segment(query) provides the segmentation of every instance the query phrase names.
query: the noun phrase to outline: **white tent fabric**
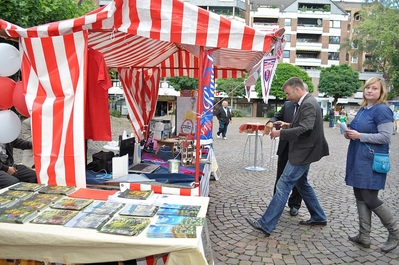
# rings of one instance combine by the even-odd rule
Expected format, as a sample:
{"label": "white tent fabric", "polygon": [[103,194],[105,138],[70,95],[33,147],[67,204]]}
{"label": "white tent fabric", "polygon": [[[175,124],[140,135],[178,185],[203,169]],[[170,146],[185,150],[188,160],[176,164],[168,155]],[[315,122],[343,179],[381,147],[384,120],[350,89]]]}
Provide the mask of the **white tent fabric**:
{"label": "white tent fabric", "polygon": [[[135,68],[145,70],[160,67],[160,77],[183,75],[200,78],[201,69],[200,52],[204,49],[213,51],[215,78],[224,77],[243,77],[244,72],[249,72],[262,58],[264,54],[270,52],[276,42],[281,40],[284,29],[279,29],[269,32],[262,32],[179,0],[114,0],[109,4],[79,18],[56,22],[27,29],[12,24],[0,19],[0,35],[20,40],[20,49],[23,55],[22,70],[23,81],[27,104],[32,117],[33,142],[36,166],[40,183],[85,187],[85,161],[83,124],[86,82],[85,74],[87,45],[102,53],[108,67],[123,69]],[[135,105],[130,105],[129,114],[134,111]]]}

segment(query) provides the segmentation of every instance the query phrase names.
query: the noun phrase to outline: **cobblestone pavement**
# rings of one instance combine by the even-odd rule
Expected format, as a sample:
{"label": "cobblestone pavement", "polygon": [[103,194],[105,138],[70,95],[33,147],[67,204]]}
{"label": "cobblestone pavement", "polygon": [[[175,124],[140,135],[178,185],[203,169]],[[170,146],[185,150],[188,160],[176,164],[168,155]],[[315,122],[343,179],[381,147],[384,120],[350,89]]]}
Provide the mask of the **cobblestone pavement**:
{"label": "cobblestone pavement", "polygon": [[[221,175],[219,181],[210,181],[210,203],[208,213],[208,224],[215,262],[216,265],[229,264],[251,265],[272,264],[390,264],[394,265],[399,264],[399,247],[390,253],[382,253],[379,248],[386,240],[388,233],[374,214],[373,216],[371,249],[365,249],[352,243],[347,240],[348,234],[355,234],[358,228],[357,213],[354,196],[351,188],[344,184],[346,156],[348,141],[340,134],[339,129],[330,129],[325,121],[325,133],[330,149],[330,155],[311,165],[309,175],[309,181],[313,187],[328,218],[328,224],[324,227],[314,227],[300,226],[297,222],[310,218],[306,206],[302,205],[298,216],[290,217],[287,206],[271,236],[267,238],[260,232],[250,228],[243,217],[247,216],[258,218],[262,215],[271,199],[275,180],[276,166],[270,156],[271,141],[268,136],[263,136],[264,171],[247,171],[245,167],[253,165],[253,159],[243,161],[243,152],[247,134],[238,132],[238,128],[242,123],[251,122],[265,123],[267,118],[234,118],[228,129],[227,140],[215,139],[214,148]],[[392,135],[391,158],[392,167],[387,179],[386,189],[380,192],[380,196],[390,207],[395,217],[399,222],[399,177],[397,173],[399,168],[399,135]],[[130,133],[127,118],[111,118],[113,137],[115,141],[125,128]],[[105,142],[89,142],[88,156],[101,149]],[[20,156],[19,151],[15,149],[16,161]],[[218,125],[216,119],[213,126],[217,129]]]}
{"label": "cobblestone pavement", "polygon": [[[328,224],[324,227],[315,227],[301,226],[297,223],[301,220],[306,220],[310,217],[306,207],[303,203],[298,216],[294,217],[290,216],[288,205],[283,213],[278,224],[270,237],[264,237],[263,233],[251,228],[243,218],[245,216],[259,218],[264,212],[272,197],[276,171],[276,165],[270,157],[270,152],[272,141],[267,135],[263,137],[264,166],[267,170],[261,171],[248,171],[244,167],[253,165],[253,161],[243,161],[243,152],[247,134],[238,132],[238,127],[244,122],[266,122],[267,118],[234,118],[232,124],[228,126],[227,140],[215,139],[214,144],[215,155],[222,175],[218,181],[211,181],[210,194],[210,204],[208,212],[208,221],[212,246],[214,252],[215,264],[238,264],[243,265],[278,264],[399,264],[399,247],[390,253],[384,253],[380,251],[380,245],[386,241],[388,233],[381,224],[377,216],[373,214],[371,239],[371,249],[365,249],[348,241],[347,237],[356,233],[358,228],[357,213],[354,196],[351,188],[345,185],[344,178],[348,141],[340,134],[339,129],[327,128],[329,123],[325,122],[325,133],[330,149],[330,155],[311,165],[309,175],[309,181],[313,187],[328,218]],[[399,168],[399,135],[392,135],[391,158],[392,168],[388,175],[386,189],[380,192],[381,199],[390,206],[394,216],[399,222],[399,178],[397,173]],[[216,130],[218,125],[216,121],[214,126]]]}

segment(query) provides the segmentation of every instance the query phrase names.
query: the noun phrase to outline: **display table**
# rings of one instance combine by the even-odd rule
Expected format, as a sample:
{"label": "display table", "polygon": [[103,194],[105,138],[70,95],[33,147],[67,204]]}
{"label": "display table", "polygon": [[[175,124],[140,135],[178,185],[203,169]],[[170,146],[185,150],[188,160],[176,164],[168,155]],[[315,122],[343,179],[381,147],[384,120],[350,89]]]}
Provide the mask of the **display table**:
{"label": "display table", "polygon": [[261,171],[266,169],[257,165],[257,159],[258,145],[258,141],[259,131],[263,131],[265,128],[265,124],[255,123],[245,123],[241,125],[240,124],[239,131],[241,133],[245,132],[248,133],[255,133],[254,155],[254,165],[252,166],[245,167],[245,169],[250,170],[257,171]]}
{"label": "display table", "polygon": [[[56,225],[44,225],[27,223],[23,224],[16,224],[0,223],[0,259],[25,259],[42,261],[47,262],[56,262],[65,264],[121,261],[135,259],[163,253],[169,253],[166,265],[173,265],[189,264],[194,265],[204,265],[208,264],[205,258],[204,253],[203,242],[201,236],[203,227],[197,227],[197,238],[147,238],[147,227],[143,232],[137,236],[128,236],[108,234],[89,229],[69,228]],[[187,204],[194,204],[201,205],[201,209],[198,216],[205,217],[209,201],[209,197],[185,197],[184,200]],[[155,223],[157,216],[151,218],[151,224]]]}
{"label": "display table", "polygon": [[180,142],[180,140],[176,139],[164,139],[166,140],[159,139],[155,139],[157,142],[157,147],[155,153],[156,154],[158,154],[159,151],[162,146],[168,146],[171,151],[173,157],[174,155],[174,148],[175,144]]}

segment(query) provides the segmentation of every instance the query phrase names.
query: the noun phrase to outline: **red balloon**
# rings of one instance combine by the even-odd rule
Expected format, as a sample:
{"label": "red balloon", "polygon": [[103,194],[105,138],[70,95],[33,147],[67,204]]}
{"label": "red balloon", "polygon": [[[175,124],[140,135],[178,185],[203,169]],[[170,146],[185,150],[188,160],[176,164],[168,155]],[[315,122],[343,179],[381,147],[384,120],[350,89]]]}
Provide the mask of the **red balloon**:
{"label": "red balloon", "polygon": [[18,81],[15,86],[15,87],[12,99],[14,106],[18,112],[22,115],[26,117],[30,117],[27,107],[24,94],[23,93],[23,88],[22,81]]}
{"label": "red balloon", "polygon": [[7,77],[0,77],[0,95],[1,93],[0,102],[0,110],[10,109],[13,105],[13,95],[14,89],[16,85],[15,81]]}

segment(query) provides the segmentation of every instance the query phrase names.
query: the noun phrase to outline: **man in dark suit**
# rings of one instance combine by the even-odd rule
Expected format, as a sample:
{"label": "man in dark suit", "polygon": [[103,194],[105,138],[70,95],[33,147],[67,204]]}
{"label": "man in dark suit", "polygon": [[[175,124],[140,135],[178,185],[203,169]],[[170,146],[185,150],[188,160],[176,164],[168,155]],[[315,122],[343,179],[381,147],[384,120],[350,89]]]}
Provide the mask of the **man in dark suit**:
{"label": "man in dark suit", "polygon": [[276,188],[276,192],[261,219],[255,220],[245,216],[246,221],[254,228],[263,232],[268,236],[273,231],[279,220],[283,211],[291,190],[295,186],[301,195],[308,209],[311,216],[310,220],[302,220],[299,224],[306,225],[327,225],[327,218],[321,206],[313,189],[308,182],[308,173],[311,163],[319,160],[323,157],[329,155],[329,150],[327,142],[324,135],[323,123],[323,119],[320,107],[315,98],[308,93],[301,79],[294,77],[288,80],[283,86],[287,99],[298,105],[292,123],[279,122],[282,129],[271,131],[270,138],[280,137],[280,140],[289,141],[289,146],[288,161],[278,182]]}
{"label": "man in dark suit", "polygon": [[226,135],[227,131],[228,125],[232,120],[232,118],[231,113],[228,107],[228,103],[227,101],[223,101],[222,103],[222,107],[221,107],[215,111],[215,114],[219,122],[219,129],[217,133],[217,138],[220,138],[220,135],[222,135],[223,139],[227,139]]}
{"label": "man in dark suit", "polygon": [[36,172],[29,168],[24,165],[15,165],[14,160],[13,153],[13,149],[15,148],[23,150],[32,149],[32,144],[30,141],[26,141],[18,138],[12,142],[5,144],[0,144],[0,188],[4,188],[12,185],[22,181],[22,182],[37,183]]}
{"label": "man in dark suit", "polygon": [[[275,122],[280,121],[291,123],[293,119],[294,113],[296,110],[295,104],[290,101],[286,101],[283,105],[279,112],[266,123],[266,127],[269,129],[267,134],[269,134],[272,130]],[[278,158],[277,163],[277,170],[276,179],[274,187],[274,194],[276,193],[276,189],[277,183],[280,178],[287,163],[288,159],[288,147],[289,149],[288,141],[283,140],[279,140],[279,143],[277,151]],[[292,191],[288,201],[288,205],[290,209],[290,216],[297,216],[299,209],[301,205],[302,198],[295,186]],[[279,125],[277,122],[275,126]]]}

